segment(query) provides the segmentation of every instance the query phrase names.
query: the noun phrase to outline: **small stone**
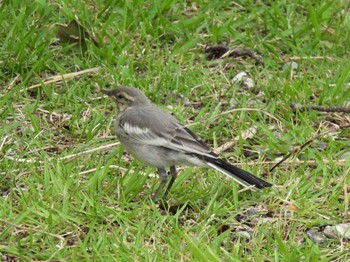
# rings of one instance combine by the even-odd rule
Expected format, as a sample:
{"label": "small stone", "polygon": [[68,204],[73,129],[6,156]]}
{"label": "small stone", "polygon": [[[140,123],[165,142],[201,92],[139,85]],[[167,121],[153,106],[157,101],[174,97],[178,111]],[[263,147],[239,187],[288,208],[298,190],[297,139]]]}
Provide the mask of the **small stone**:
{"label": "small stone", "polygon": [[236,98],[231,98],[229,102],[230,106],[234,108],[236,108],[238,104],[238,102]]}
{"label": "small stone", "polygon": [[281,139],[282,137],[282,136],[281,132],[277,131],[273,131],[272,133],[277,139]]}
{"label": "small stone", "polygon": [[345,160],[346,159],[350,156],[350,152],[345,152],[345,153],[341,155],[339,159],[341,160]]}
{"label": "small stone", "polygon": [[288,147],[288,151],[293,151],[295,148],[295,146],[291,145],[289,146]]}
{"label": "small stone", "polygon": [[244,238],[248,240],[251,240],[252,238],[251,234],[247,231],[245,230],[243,231],[237,231],[236,233],[237,237]]}
{"label": "small stone", "polygon": [[248,240],[248,241],[252,239],[252,233],[247,230],[246,228],[238,226],[235,230],[234,234],[233,239],[242,238]]}
{"label": "small stone", "polygon": [[251,208],[245,211],[245,215],[248,217],[254,216],[255,214],[259,213],[259,210],[254,208]]}
{"label": "small stone", "polygon": [[247,73],[246,73],[243,71],[240,72],[235,76],[232,78],[232,82],[241,82],[247,77]]}
{"label": "small stone", "polygon": [[183,100],[183,104],[186,106],[190,105],[191,103],[190,99],[187,97],[186,96]]}
{"label": "small stone", "polygon": [[321,142],[316,145],[317,149],[318,149],[322,150],[327,148],[327,144],[323,142]]}
{"label": "small stone", "polygon": [[326,226],[326,227],[323,232],[328,238],[334,239],[338,238],[338,236],[336,231],[335,226]]}
{"label": "small stone", "polygon": [[256,90],[259,91],[255,94],[255,98],[258,98],[263,102],[267,101],[266,100],[266,96],[265,92],[261,90]]}
{"label": "small stone", "polygon": [[320,232],[316,229],[311,229],[306,232],[306,233],[310,240],[315,243],[318,244],[324,243],[326,240],[326,239],[325,235],[321,232]]}
{"label": "small stone", "polygon": [[173,101],[173,103],[182,103],[184,98],[183,94],[179,93],[178,94],[174,96]]}
{"label": "small stone", "polygon": [[175,104],[180,104],[189,105],[191,103],[188,97],[186,97],[181,93],[177,93],[176,91],[172,91],[164,95],[164,100],[163,98],[162,103],[166,104],[170,103]]}
{"label": "small stone", "polygon": [[248,77],[244,79],[242,83],[242,87],[246,90],[249,90],[255,87],[255,83],[254,80]]}
{"label": "small stone", "polygon": [[288,62],[285,64],[284,65],[282,68],[282,71],[290,70],[293,71],[297,69],[298,67],[298,63],[297,63],[293,61],[294,62]]}
{"label": "small stone", "polygon": [[249,99],[247,103],[247,106],[250,107],[256,107],[257,101],[257,100],[253,98],[254,99]]}
{"label": "small stone", "polygon": [[335,239],[340,238],[344,238],[342,239],[350,241],[350,224],[339,224],[335,226],[327,226],[324,230],[324,234],[329,238]]}
{"label": "small stone", "polygon": [[237,74],[237,75],[232,78],[232,83],[240,83],[242,87],[246,90],[250,90],[251,88],[255,87],[255,83],[253,79],[248,77],[247,73],[243,71],[242,71]]}
{"label": "small stone", "polygon": [[270,130],[274,130],[276,127],[276,125],[274,124],[269,124],[268,127]]}
{"label": "small stone", "polygon": [[280,156],[281,157],[277,157],[273,160],[276,162],[280,162],[279,161],[283,160],[284,157]]}
{"label": "small stone", "polygon": [[258,218],[252,218],[252,223],[268,224],[272,224],[276,222],[277,220],[277,218],[264,217],[260,217]]}

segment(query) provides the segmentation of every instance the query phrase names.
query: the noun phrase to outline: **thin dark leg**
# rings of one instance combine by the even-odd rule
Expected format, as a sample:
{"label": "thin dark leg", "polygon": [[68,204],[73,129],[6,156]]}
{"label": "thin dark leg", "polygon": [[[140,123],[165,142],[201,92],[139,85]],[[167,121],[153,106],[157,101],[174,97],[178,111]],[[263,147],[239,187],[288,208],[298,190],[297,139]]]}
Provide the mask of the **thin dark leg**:
{"label": "thin dark leg", "polygon": [[163,196],[163,198],[164,200],[167,196],[177,177],[177,171],[175,166],[171,166],[170,169],[170,171],[171,179],[165,192]]}
{"label": "thin dark leg", "polygon": [[152,196],[152,201],[155,202],[156,202],[159,192],[163,189],[167,181],[167,173],[165,169],[158,168],[159,177],[161,181],[160,185],[156,191],[153,197]]}

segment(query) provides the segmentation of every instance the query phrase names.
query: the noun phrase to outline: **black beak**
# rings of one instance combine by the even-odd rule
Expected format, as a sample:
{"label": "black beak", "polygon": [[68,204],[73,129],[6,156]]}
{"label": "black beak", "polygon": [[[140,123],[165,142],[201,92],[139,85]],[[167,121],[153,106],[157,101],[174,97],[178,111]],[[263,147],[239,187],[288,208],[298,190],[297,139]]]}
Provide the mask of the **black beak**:
{"label": "black beak", "polygon": [[102,88],[101,92],[106,95],[109,96],[113,96],[113,91],[111,90],[103,90]]}

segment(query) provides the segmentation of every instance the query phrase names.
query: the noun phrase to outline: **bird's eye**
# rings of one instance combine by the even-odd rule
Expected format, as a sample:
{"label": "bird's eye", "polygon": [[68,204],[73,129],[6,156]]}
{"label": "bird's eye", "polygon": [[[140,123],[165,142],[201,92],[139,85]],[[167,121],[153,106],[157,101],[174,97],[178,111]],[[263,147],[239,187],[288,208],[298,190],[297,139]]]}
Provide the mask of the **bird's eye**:
{"label": "bird's eye", "polygon": [[118,99],[123,99],[125,97],[121,94],[120,94],[118,95],[117,96]]}

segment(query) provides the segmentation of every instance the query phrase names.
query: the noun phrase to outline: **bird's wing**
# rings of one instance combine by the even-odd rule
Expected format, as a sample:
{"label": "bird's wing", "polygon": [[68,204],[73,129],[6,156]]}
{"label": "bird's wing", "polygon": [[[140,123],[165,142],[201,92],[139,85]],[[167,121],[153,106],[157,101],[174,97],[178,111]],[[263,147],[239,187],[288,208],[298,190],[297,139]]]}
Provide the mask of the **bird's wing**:
{"label": "bird's wing", "polygon": [[149,145],[160,146],[175,150],[181,151],[185,153],[194,153],[213,157],[214,155],[208,145],[187,128],[183,126],[170,114],[154,106],[146,106],[144,107],[133,108],[126,111],[119,119],[119,128],[121,128],[126,135],[140,143]]}

